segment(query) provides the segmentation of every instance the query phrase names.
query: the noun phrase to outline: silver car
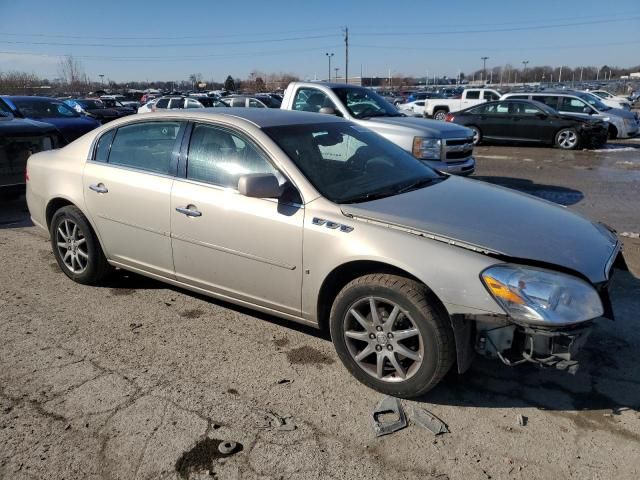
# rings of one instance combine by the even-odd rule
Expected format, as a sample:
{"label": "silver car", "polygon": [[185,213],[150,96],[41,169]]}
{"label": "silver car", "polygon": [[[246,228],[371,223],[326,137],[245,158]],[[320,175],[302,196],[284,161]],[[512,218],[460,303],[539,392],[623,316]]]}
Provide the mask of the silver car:
{"label": "silver car", "polygon": [[526,362],[568,370],[576,369],[575,353],[583,343],[595,318],[612,316],[607,289],[614,261],[622,262],[618,239],[608,228],[551,203],[485,183],[438,173],[394,144],[363,127],[330,115],[245,108],[215,112],[196,110],[129,117],[102,126],[60,150],[35,154],[28,161],[27,201],[33,222],[48,231],[58,265],[70,279],[83,284],[98,284],[114,266],[287,319],[327,329],[345,366],[358,380],[382,392],[403,397],[417,397],[435,386],[454,365],[460,373],[468,368],[475,352],[510,365]]}

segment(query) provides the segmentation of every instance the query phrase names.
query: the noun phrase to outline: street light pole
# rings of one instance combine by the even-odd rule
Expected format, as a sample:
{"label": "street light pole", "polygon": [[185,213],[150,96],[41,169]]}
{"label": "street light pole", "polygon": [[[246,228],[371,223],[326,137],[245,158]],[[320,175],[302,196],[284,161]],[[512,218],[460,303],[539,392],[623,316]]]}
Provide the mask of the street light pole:
{"label": "street light pole", "polygon": [[483,60],[483,80],[486,84],[486,60],[490,58],[488,56],[484,56],[480,59]]}
{"label": "street light pole", "polygon": [[326,53],[325,55],[327,56],[328,60],[328,70],[329,74],[328,77],[328,81],[331,82],[331,57],[335,56],[334,55],[334,53]]}
{"label": "street light pole", "polygon": [[98,75],[101,79],[101,85],[104,86],[104,74],[100,74]]}
{"label": "street light pole", "polygon": [[526,78],[526,74],[527,64],[530,62],[527,60],[523,61],[522,62],[524,67],[523,70],[523,85],[524,83]]}
{"label": "street light pole", "polygon": [[338,77],[338,72],[340,68],[341,67],[334,67],[335,75],[334,79],[337,83]]}

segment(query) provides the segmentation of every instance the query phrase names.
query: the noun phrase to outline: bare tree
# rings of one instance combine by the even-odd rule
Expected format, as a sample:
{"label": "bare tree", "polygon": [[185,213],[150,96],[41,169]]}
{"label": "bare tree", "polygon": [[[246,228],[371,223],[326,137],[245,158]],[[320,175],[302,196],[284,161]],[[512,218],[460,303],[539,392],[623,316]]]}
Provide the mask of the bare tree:
{"label": "bare tree", "polygon": [[68,55],[61,59],[58,66],[58,73],[63,82],[74,87],[86,82],[87,78],[84,71],[82,63],[71,55]]}

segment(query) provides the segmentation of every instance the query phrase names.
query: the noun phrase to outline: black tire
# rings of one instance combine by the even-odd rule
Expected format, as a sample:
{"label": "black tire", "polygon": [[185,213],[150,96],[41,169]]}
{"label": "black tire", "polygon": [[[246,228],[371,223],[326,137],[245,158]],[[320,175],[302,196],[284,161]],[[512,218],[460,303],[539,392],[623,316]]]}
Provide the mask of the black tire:
{"label": "black tire", "polygon": [[[441,312],[433,295],[425,286],[415,281],[399,276],[388,274],[370,274],[358,278],[347,284],[340,292],[333,303],[330,316],[330,325],[331,337],[339,357],[345,366],[356,379],[371,388],[386,394],[404,398],[413,398],[421,396],[437,385],[450,369],[455,359],[455,342],[452,328],[446,312]],[[356,305],[370,297],[381,299],[388,299],[409,315],[413,324],[419,333],[423,348],[421,362],[405,380],[387,381],[377,378],[359,365],[347,344],[347,337],[344,332],[349,319],[348,312]],[[390,365],[387,360],[383,360],[383,365]],[[404,361],[409,359],[401,357],[395,357]],[[369,340],[360,340],[364,343]]]}
{"label": "black tire", "polygon": [[440,110],[435,110],[433,113],[433,119],[441,121],[445,121],[445,117],[448,112],[449,111],[442,109],[438,109]]}
{"label": "black tire", "polygon": [[467,128],[471,129],[474,133],[473,137],[473,141],[474,145],[478,145],[481,143],[482,139],[482,133],[480,129],[478,127],[474,126],[468,126]]}
{"label": "black tire", "polygon": [[608,136],[609,139],[612,140],[616,139],[618,135],[618,132],[615,126],[611,125],[609,125]]}
{"label": "black tire", "polygon": [[[108,263],[100,244],[93,230],[88,221],[79,209],[74,206],[65,206],[56,211],[52,218],[50,225],[50,230],[51,244],[55,258],[60,268],[68,277],[76,282],[87,285],[93,285],[99,283],[113,269]],[[64,257],[58,244],[59,239],[59,227],[64,232],[65,220],[69,220],[78,227],[79,232],[78,236],[81,236],[84,240],[83,244],[87,247],[82,251],[87,255],[85,268],[76,272],[72,271],[70,266],[65,263]]]}

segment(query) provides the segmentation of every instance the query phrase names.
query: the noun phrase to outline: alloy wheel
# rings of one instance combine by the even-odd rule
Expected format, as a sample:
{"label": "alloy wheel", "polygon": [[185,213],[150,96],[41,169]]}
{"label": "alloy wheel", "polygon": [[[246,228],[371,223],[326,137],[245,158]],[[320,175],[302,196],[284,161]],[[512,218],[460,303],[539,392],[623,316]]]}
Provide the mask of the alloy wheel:
{"label": "alloy wheel", "polygon": [[418,371],[424,358],[424,348],[422,338],[416,324],[408,313],[393,301],[384,298],[371,296],[357,300],[348,310],[343,321],[343,331],[348,351],[360,368],[375,379],[386,382],[400,382],[408,379]]}
{"label": "alloy wheel", "polygon": [[568,130],[558,133],[558,142],[561,147],[566,149],[570,149],[574,148],[577,144],[578,140],[577,134],[575,132]]}
{"label": "alloy wheel", "polygon": [[64,218],[59,224],[56,233],[56,243],[60,257],[65,266],[71,273],[80,274],[86,270],[89,262],[89,256],[87,250],[86,239],[81,229],[74,221],[69,218]]}

